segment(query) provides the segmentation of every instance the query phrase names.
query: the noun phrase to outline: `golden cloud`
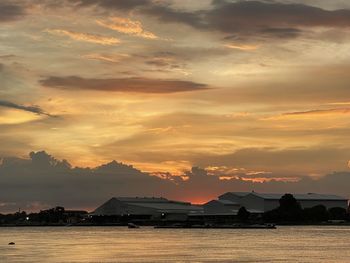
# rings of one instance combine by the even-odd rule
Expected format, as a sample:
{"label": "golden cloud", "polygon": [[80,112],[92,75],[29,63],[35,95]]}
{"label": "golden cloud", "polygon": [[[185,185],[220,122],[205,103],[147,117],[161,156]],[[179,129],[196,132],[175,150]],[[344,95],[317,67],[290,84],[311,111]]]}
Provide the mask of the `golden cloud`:
{"label": "golden cloud", "polygon": [[35,115],[27,111],[21,111],[14,109],[5,109],[7,110],[2,110],[0,116],[0,125],[17,124],[25,123],[37,120],[44,118],[36,113]]}
{"label": "golden cloud", "polygon": [[311,118],[319,116],[336,116],[350,114],[350,108],[338,108],[334,109],[314,110],[296,112],[292,112],[281,114],[281,115],[264,118],[262,119],[265,120],[271,120],[290,119]]}
{"label": "golden cloud", "polygon": [[157,39],[158,37],[154,34],[152,32],[146,31],[144,30],[141,22],[139,21],[132,20],[127,18],[116,17],[112,17],[108,21],[96,20],[97,24],[99,24],[99,25],[124,34],[132,35],[148,39]]}
{"label": "golden cloud", "polygon": [[260,46],[256,45],[240,44],[225,44],[227,45],[223,45],[227,48],[240,50],[245,51],[253,51],[258,49],[259,47]]}
{"label": "golden cloud", "polygon": [[115,45],[120,43],[120,40],[116,38],[112,37],[108,37],[100,35],[94,34],[76,32],[67,30],[59,29],[49,29],[45,31],[51,34],[62,36],[67,36],[74,40],[82,41],[87,42],[94,43],[102,45]]}

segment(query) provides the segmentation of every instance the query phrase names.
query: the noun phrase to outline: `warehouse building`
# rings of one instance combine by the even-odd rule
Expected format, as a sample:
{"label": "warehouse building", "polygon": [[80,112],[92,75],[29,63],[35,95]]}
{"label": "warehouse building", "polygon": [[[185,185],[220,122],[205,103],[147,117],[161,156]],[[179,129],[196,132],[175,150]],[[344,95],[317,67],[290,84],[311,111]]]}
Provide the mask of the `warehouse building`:
{"label": "warehouse building", "polygon": [[192,203],[169,200],[165,198],[147,197],[114,197],[103,204],[89,215],[97,220],[101,220],[105,219],[109,221],[120,222],[127,222],[166,221],[186,221],[189,216],[200,215],[203,213],[203,208],[199,206],[191,205]]}
{"label": "warehouse building", "polygon": [[[239,204],[243,207],[244,206],[249,212],[254,213],[263,213],[274,209],[279,207],[279,200],[284,194],[267,193],[247,192],[228,192],[220,196],[219,195],[219,200],[228,200]],[[294,198],[299,202],[302,208],[310,208],[319,205],[324,205],[327,209],[335,207],[340,207],[346,209],[348,208],[348,199],[340,196],[334,195],[321,194],[311,193],[306,194],[293,194]]]}
{"label": "warehouse building", "polygon": [[202,205],[203,206],[204,214],[207,215],[235,215],[237,214],[240,207],[240,203],[234,202],[230,200],[218,199],[220,200],[212,200]]}
{"label": "warehouse building", "polygon": [[212,200],[202,205],[203,209],[203,213],[202,220],[208,223],[214,223],[218,224],[223,223],[230,223],[234,221],[237,215],[240,208],[241,207],[239,203],[228,200],[227,200],[221,199],[223,200]]}

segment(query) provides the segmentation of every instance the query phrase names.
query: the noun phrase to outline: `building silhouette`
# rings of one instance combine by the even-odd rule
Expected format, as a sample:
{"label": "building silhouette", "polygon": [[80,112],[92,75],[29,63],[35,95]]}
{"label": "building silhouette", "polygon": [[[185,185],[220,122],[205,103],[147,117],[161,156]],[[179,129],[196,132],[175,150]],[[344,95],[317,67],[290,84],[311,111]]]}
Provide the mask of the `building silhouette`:
{"label": "building silhouette", "polygon": [[187,202],[175,201],[160,197],[114,197],[103,204],[90,214],[90,216],[97,220],[101,221],[106,220],[118,222],[137,222],[170,221],[187,221],[189,216],[200,215],[204,212],[202,207],[193,205]]}
{"label": "building silhouette", "polygon": [[[224,194],[219,196],[219,200],[228,200],[234,202],[247,209],[251,213],[262,213],[273,210],[279,206],[279,201],[284,194],[280,193],[259,193],[252,191],[254,192],[228,192]],[[346,209],[348,208],[348,199],[340,196],[334,195],[322,194],[310,193],[305,194],[293,194],[294,198],[298,201],[302,208],[310,208],[314,207],[318,205],[322,205],[329,209],[335,207],[340,207]]]}
{"label": "building silhouette", "polygon": [[[90,218],[97,224],[122,224],[133,223],[149,225],[156,224],[167,224],[183,222],[191,224],[203,223],[226,224],[237,222],[240,209],[244,209],[252,218],[261,219],[263,214],[274,209],[279,207],[281,197],[285,194],[267,193],[258,193],[254,192],[228,192],[219,196],[217,200],[212,200],[202,205],[193,205],[188,202],[175,201],[160,197],[114,197],[104,203],[89,214]],[[335,195],[309,193],[307,194],[292,194],[302,209],[315,207],[320,205],[325,207],[326,211],[335,207],[343,209],[348,209],[348,199]]]}

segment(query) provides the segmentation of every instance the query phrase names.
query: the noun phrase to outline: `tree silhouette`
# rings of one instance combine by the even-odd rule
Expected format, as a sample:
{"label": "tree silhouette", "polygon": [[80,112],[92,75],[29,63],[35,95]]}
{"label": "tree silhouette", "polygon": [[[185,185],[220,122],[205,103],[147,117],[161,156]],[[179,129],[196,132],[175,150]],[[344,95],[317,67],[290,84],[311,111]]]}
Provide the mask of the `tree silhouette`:
{"label": "tree silhouette", "polygon": [[301,209],[301,207],[297,200],[296,200],[292,194],[284,194],[279,201],[281,211],[282,210],[288,211],[293,210],[297,210]]}
{"label": "tree silhouette", "polygon": [[313,207],[304,209],[304,215],[305,219],[309,221],[318,222],[327,221],[329,216],[327,209],[324,205],[318,205]]}
{"label": "tree silhouette", "polygon": [[250,216],[250,212],[246,210],[246,208],[245,207],[241,207],[238,212],[237,216],[240,222],[246,222],[248,221]]}
{"label": "tree silhouette", "polygon": [[281,222],[290,222],[301,221],[303,218],[303,210],[298,202],[294,197],[292,194],[285,194],[280,198],[279,202],[280,206],[277,208],[267,212],[264,215],[264,219],[268,221]]}
{"label": "tree silhouette", "polygon": [[348,217],[346,209],[339,207],[333,207],[328,210],[329,214],[329,218],[333,220],[344,220],[348,219]]}

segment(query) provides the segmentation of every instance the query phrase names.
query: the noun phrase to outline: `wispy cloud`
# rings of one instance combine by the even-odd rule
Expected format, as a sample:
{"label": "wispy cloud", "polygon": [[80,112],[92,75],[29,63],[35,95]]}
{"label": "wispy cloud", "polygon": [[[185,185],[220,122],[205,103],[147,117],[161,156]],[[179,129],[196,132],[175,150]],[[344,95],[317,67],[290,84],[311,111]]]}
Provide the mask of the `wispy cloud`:
{"label": "wispy cloud", "polygon": [[265,118],[262,120],[278,120],[282,119],[299,118],[313,118],[319,116],[336,116],[350,114],[350,108],[338,108],[334,109],[329,109],[302,111],[291,112],[285,113],[275,116]]}
{"label": "wispy cloud", "polygon": [[258,49],[259,47],[260,46],[256,45],[240,44],[228,44],[224,45],[224,46],[231,49],[235,49],[245,51],[253,51]]}
{"label": "wispy cloud", "polygon": [[109,37],[96,34],[84,33],[67,30],[59,29],[49,29],[45,31],[51,34],[62,36],[67,36],[74,40],[82,41],[87,42],[103,45],[115,45],[120,43],[121,41],[118,39],[114,37]]}
{"label": "wispy cloud", "polygon": [[106,21],[99,20],[95,21],[101,26],[126,34],[140,37],[148,39],[156,39],[158,38],[154,33],[144,30],[141,22],[140,21],[132,20],[127,18],[117,17],[113,17]]}
{"label": "wispy cloud", "polygon": [[34,113],[40,115],[46,115],[52,117],[54,116],[50,114],[45,111],[38,106],[34,105],[30,106],[26,106],[24,105],[18,104],[8,101],[4,100],[0,100],[0,107],[4,107],[21,110]]}
{"label": "wispy cloud", "polygon": [[291,116],[308,115],[330,115],[337,114],[335,115],[342,114],[350,114],[350,108],[336,108],[338,109],[333,109],[315,110],[305,111],[297,112],[285,113],[284,116]]}
{"label": "wispy cloud", "polygon": [[197,91],[207,89],[207,85],[190,81],[157,79],[143,78],[124,78],[102,79],[89,79],[76,76],[60,77],[51,76],[40,81],[43,86],[56,88],[73,90],[73,89],[117,92],[150,93],[163,93],[161,94],[191,91]]}
{"label": "wispy cloud", "polygon": [[327,105],[350,105],[350,102],[344,101],[342,102],[327,103],[329,104]]}
{"label": "wispy cloud", "polygon": [[119,62],[124,59],[130,57],[128,54],[121,54],[111,55],[103,54],[93,53],[91,54],[87,54],[82,56],[83,58],[91,60],[97,60],[106,62],[115,63]]}

